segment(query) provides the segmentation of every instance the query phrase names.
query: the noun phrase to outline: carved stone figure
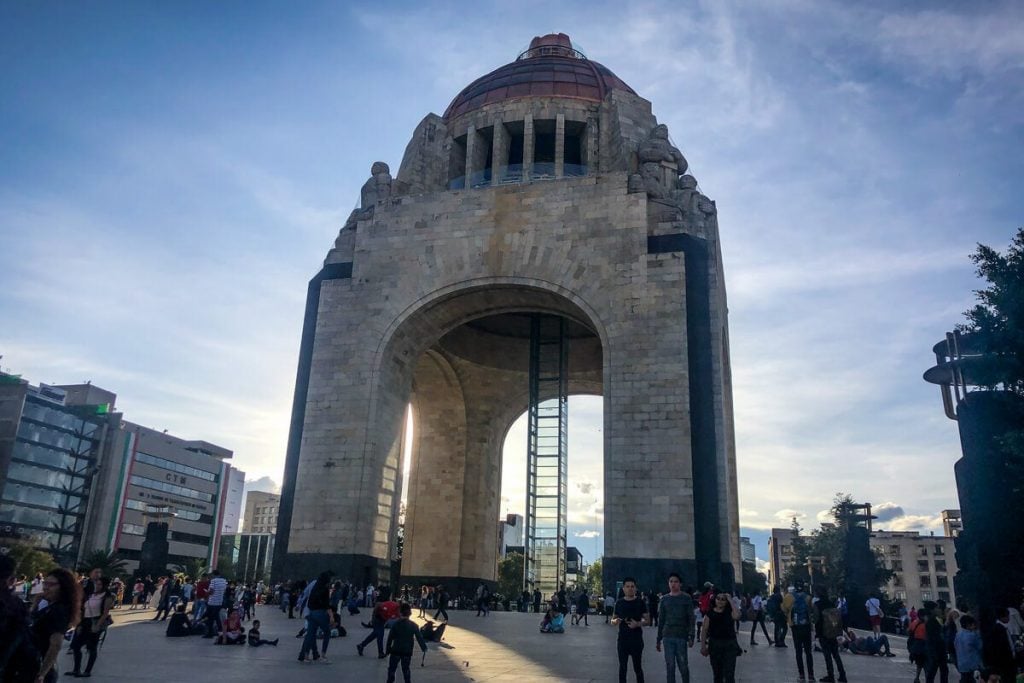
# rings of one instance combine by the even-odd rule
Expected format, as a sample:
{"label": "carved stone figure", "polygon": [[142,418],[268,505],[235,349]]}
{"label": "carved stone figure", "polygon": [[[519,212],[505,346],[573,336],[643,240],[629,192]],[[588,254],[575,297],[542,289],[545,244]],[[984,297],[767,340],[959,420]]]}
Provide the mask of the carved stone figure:
{"label": "carved stone figure", "polygon": [[386,200],[391,194],[392,179],[389,167],[385,162],[377,161],[372,164],[371,171],[371,176],[361,188],[361,208],[366,209],[374,206],[381,201]]}
{"label": "carved stone figure", "polygon": [[687,169],[688,165],[682,154],[668,139],[668,127],[660,123],[651,132],[646,140],[639,145],[638,152],[639,169],[645,191],[653,198],[664,199],[669,197],[675,188],[675,179]]}

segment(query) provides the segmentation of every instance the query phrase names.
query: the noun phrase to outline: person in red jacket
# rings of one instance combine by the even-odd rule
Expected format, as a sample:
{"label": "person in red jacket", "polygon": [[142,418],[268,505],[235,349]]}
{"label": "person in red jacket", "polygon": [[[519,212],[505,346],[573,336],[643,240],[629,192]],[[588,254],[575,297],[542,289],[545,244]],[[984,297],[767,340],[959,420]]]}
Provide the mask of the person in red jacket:
{"label": "person in red jacket", "polygon": [[365,646],[376,639],[378,650],[378,658],[382,659],[386,656],[384,646],[384,631],[395,620],[399,619],[399,605],[386,594],[381,594],[373,610],[371,618],[371,624],[372,631],[357,647],[358,654],[362,657]]}

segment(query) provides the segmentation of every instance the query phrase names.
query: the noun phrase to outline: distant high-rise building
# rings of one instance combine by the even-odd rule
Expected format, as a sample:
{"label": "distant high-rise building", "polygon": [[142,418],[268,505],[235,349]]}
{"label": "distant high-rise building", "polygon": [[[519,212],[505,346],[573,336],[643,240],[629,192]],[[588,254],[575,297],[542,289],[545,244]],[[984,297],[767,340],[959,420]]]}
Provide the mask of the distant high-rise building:
{"label": "distant high-rise building", "polygon": [[244,531],[249,534],[258,534],[263,533],[276,534],[277,528],[277,520],[281,498],[279,494],[257,491],[249,491],[246,496],[244,519]]}
{"label": "distant high-rise building", "polygon": [[948,509],[941,512],[943,524],[944,535],[953,538],[958,537],[963,529],[963,526],[960,509]]}
{"label": "distant high-rise building", "polygon": [[741,537],[739,538],[740,546],[741,561],[743,562],[756,563],[756,550],[755,546],[748,537]]}
{"label": "distant high-rise building", "polygon": [[523,547],[525,538],[524,533],[524,519],[522,515],[516,514],[507,514],[505,519],[498,522],[499,528],[498,538],[500,546],[498,550],[498,554],[499,558],[504,558],[508,553],[510,547]]}
{"label": "distant high-rise building", "polygon": [[793,541],[793,533],[791,529],[772,528],[768,546],[769,556],[768,579],[770,589],[781,584],[785,573],[795,562],[792,545]]}
{"label": "distant high-rise building", "polygon": [[231,534],[240,532],[242,528],[242,504],[245,493],[244,487],[245,481],[245,473],[235,468],[231,468],[228,475],[221,529],[221,534]]}

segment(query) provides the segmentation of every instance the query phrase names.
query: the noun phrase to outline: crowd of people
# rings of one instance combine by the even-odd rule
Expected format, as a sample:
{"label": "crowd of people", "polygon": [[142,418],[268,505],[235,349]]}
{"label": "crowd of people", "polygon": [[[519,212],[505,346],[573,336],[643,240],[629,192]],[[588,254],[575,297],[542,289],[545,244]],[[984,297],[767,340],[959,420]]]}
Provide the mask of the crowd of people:
{"label": "crowd of people", "polygon": [[[330,639],[347,635],[340,616],[369,615],[357,621],[369,632],[354,648],[360,657],[373,644],[379,659],[389,658],[387,683],[393,683],[399,669],[409,683],[411,658],[417,645],[426,654],[426,641],[443,639],[449,608],[476,609],[476,616],[486,618],[498,599],[483,582],[473,594],[453,596],[444,586],[403,587],[393,594],[388,585],[359,587],[325,572],[310,581],[288,581],[271,584],[227,581],[216,569],[194,581],[185,575],[135,578],[127,584],[96,569],[82,577],[62,567],[32,578],[14,576],[12,560],[0,556],[0,682],[55,682],[57,657],[68,638],[73,661],[72,677],[91,677],[114,609],[153,609],[153,621],[168,621],[166,637],[204,637],[219,645],[278,646],[279,639],[263,638],[256,605],[273,604],[290,618],[301,618],[299,663],[326,662]],[[787,648],[787,635],[794,649],[798,680],[846,683],[847,675],[842,656],[894,657],[888,635],[881,632],[882,604],[874,595],[865,604],[872,631],[861,636],[849,627],[846,601],[817,586],[811,591],[798,580],[784,592],[779,586],[769,596],[729,594],[707,582],[699,592],[682,586],[682,578],[674,572],[667,577],[666,590],[640,593],[634,578],[624,578],[617,594],[594,598],[584,588],[559,589],[545,599],[539,591],[521,593],[514,608],[543,614],[539,630],[545,634],[565,633],[566,625],[587,627],[592,608],[604,613],[606,623],[617,627],[618,681],[625,683],[631,668],[638,683],[643,683],[644,626],[656,628],[656,649],[664,655],[666,681],[689,680],[688,650],[696,646],[709,663],[715,683],[734,682],[738,658],[745,652],[738,639],[744,624],[749,624],[749,646],[756,646],[759,631],[771,647]],[[979,678],[990,683],[1014,683],[1022,661],[1024,621],[1016,608],[1000,608],[988,629],[982,629],[977,615],[949,608],[939,600],[910,611],[904,625],[909,655],[916,668],[915,683],[947,682],[951,671],[964,683]],[[825,677],[815,679],[816,653],[824,661]],[[428,623],[420,627],[410,620],[414,606]]]}

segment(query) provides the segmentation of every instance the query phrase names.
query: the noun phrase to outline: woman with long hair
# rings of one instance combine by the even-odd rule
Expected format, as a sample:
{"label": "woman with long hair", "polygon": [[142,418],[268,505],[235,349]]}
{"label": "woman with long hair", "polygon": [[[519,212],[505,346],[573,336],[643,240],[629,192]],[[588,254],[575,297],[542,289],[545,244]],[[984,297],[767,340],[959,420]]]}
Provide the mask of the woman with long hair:
{"label": "woman with long hair", "polygon": [[[77,627],[71,642],[71,647],[74,658],[74,668],[70,675],[76,677],[90,677],[97,656],[100,637],[110,623],[110,611],[114,604],[115,598],[111,590],[111,581],[109,577],[100,577],[93,580],[92,590],[82,604],[82,618]],[[81,651],[83,646],[88,650],[88,657],[84,673],[81,668]]]}
{"label": "woman with long hair", "polygon": [[742,651],[737,641],[735,627],[740,618],[739,610],[729,594],[723,592],[716,595],[713,602],[713,607],[708,611],[702,626],[700,637],[701,643],[701,654],[706,657],[710,657],[714,683],[734,683],[735,677],[736,660]]}
{"label": "woman with long hair", "polygon": [[[77,625],[81,614],[82,590],[75,577],[68,569],[56,568],[49,572],[42,582],[43,590],[36,600],[31,615],[32,622],[31,631],[33,643],[40,656],[40,665],[34,683],[54,683],[57,679],[55,664],[64,640],[64,634],[68,629]],[[46,599],[46,606],[40,607],[40,598]]]}

